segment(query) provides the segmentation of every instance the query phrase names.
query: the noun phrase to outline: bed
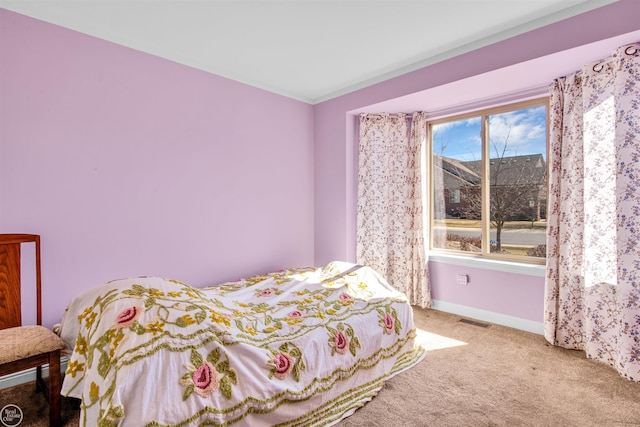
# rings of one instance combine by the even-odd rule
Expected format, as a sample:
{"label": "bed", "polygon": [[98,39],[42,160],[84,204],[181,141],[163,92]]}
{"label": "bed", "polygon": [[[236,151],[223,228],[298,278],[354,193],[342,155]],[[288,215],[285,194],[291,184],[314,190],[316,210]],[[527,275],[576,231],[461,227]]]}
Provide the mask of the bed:
{"label": "bed", "polygon": [[410,368],[422,360],[426,352],[414,342],[416,334],[411,307],[403,294],[391,288],[383,278],[369,267],[334,261],[321,268],[297,268],[251,277],[206,288],[193,287],[178,281],[154,277],[140,277],[113,281],[89,290],[71,301],[63,317],[60,334],[68,346],[69,358],[62,389],[62,395],[81,399],[80,426],[190,426],[194,425],[305,426],[334,425],[373,398],[389,378]]}

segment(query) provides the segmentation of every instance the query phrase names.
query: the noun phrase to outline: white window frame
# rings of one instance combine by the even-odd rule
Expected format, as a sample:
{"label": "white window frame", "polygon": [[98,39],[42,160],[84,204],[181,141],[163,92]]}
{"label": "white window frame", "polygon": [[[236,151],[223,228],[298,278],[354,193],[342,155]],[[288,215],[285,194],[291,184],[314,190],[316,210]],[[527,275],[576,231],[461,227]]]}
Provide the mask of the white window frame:
{"label": "white window frame", "polygon": [[[510,103],[494,107],[480,109],[460,114],[436,118],[427,122],[428,132],[427,146],[425,150],[425,164],[428,168],[429,186],[427,194],[432,198],[435,194],[434,181],[432,126],[439,124],[479,117],[481,118],[482,146],[482,167],[483,175],[481,191],[483,200],[481,233],[482,237],[482,253],[477,253],[433,247],[434,205],[433,198],[429,202],[429,209],[424,210],[426,215],[425,222],[429,227],[429,239],[426,243],[430,260],[458,264],[462,262],[467,263],[472,260],[478,261],[479,267],[536,275],[544,275],[544,269],[530,267],[546,266],[546,258],[508,254],[498,254],[490,252],[490,232],[489,207],[487,203],[489,195],[486,183],[488,179],[490,157],[488,140],[487,117],[512,111],[540,106],[544,106],[546,113],[546,151],[548,156],[549,146],[549,97],[541,97],[524,101]],[[549,162],[547,161],[547,176],[549,176]]]}

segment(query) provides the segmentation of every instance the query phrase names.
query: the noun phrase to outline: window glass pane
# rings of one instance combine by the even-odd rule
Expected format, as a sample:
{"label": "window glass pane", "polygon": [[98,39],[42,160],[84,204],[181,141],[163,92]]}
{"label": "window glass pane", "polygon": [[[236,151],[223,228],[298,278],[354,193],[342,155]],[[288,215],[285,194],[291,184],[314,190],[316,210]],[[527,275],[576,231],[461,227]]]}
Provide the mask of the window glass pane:
{"label": "window glass pane", "polygon": [[546,113],[544,105],[489,116],[489,158],[490,236],[492,253],[512,255],[546,257],[546,202],[547,198],[546,175]]}
{"label": "window glass pane", "polygon": [[455,250],[467,252],[482,252],[481,210],[480,206],[481,186],[481,175],[475,165],[482,160],[481,121],[479,117],[432,125],[433,184],[434,185],[432,243],[432,248]]}

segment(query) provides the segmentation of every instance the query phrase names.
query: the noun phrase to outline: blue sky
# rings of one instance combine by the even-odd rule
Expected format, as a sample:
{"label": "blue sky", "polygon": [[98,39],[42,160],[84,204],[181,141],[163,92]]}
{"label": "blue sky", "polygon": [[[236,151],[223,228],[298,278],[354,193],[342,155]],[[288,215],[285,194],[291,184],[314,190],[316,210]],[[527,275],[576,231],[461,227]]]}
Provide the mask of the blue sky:
{"label": "blue sky", "polygon": [[[542,154],[546,159],[546,111],[544,106],[529,108],[490,116],[490,158],[532,154]],[[434,126],[433,153],[466,161],[481,159],[481,119],[473,118],[444,123]]]}

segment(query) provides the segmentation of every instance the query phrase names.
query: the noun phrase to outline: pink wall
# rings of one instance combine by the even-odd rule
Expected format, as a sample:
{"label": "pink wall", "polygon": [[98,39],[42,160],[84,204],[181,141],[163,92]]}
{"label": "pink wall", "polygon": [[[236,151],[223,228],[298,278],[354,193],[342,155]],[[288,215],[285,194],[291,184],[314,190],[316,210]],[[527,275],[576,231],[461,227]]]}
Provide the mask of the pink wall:
{"label": "pink wall", "polygon": [[44,322],[50,325],[58,321],[70,297],[89,287],[124,276],[157,275],[181,280],[199,286],[286,267],[313,265],[313,107],[309,105],[91,37],[0,9],[0,232],[34,232],[42,235]]}
{"label": "pink wall", "polygon": [[[544,279],[537,276],[518,274],[481,268],[475,268],[438,262],[430,262],[429,267],[430,278],[433,285],[432,298],[437,301],[461,306],[474,308],[539,323],[543,323],[544,298],[543,300]],[[468,275],[469,283],[465,286],[461,286],[454,281],[458,273]]]}
{"label": "pink wall", "polygon": [[[482,77],[484,87],[496,88],[493,96],[504,95],[499,91],[510,80],[496,71],[552,55],[556,63],[526,70],[532,77],[551,70],[545,67],[553,66],[558,73],[548,81],[575,70],[585,63],[611,54],[611,46],[602,51],[591,49],[591,44],[640,30],[640,2],[633,0],[622,0],[612,4],[470,52],[316,105],[314,118],[315,206],[315,261],[318,265],[333,259],[355,260],[356,168],[356,113],[364,111],[410,112],[419,109],[429,111],[450,106],[456,100],[479,101],[463,93],[470,88],[459,83]],[[538,322],[542,321],[543,278],[509,273],[479,273],[475,285],[463,288],[450,288],[449,281],[439,280],[451,267],[431,264],[429,268],[435,273],[432,284],[436,298],[442,298],[449,302],[521,317]],[[526,281],[528,288],[524,293],[512,284]],[[567,62],[568,58],[578,61],[574,64]],[[497,77],[491,81],[491,74],[495,72]],[[574,48],[581,55],[574,55]]]}

